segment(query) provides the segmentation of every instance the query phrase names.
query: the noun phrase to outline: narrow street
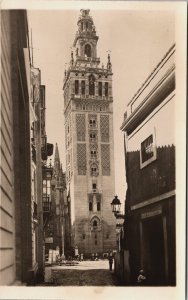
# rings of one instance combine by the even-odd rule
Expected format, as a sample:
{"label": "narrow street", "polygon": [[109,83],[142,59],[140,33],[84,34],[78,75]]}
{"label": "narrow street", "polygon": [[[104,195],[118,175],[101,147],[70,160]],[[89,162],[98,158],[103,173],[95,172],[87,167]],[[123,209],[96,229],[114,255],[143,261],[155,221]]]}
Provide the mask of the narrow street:
{"label": "narrow street", "polygon": [[101,260],[97,261],[83,261],[73,266],[61,266],[45,267],[45,285],[52,285],[57,286],[55,285],[66,286],[119,286],[118,278],[115,276],[114,270],[110,271],[109,268],[109,264],[107,260]]}

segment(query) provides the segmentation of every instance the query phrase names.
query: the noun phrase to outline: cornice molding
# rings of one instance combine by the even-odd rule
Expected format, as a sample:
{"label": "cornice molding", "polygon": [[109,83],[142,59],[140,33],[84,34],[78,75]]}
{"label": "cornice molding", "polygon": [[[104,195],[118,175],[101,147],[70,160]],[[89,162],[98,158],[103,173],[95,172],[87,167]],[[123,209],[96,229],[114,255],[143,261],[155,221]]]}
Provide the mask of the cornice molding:
{"label": "cornice molding", "polygon": [[125,120],[120,128],[122,131],[126,131],[129,135],[145,118],[163,101],[168,97],[173,90],[175,90],[175,66],[173,66],[157,84],[143,100],[128,118]]}

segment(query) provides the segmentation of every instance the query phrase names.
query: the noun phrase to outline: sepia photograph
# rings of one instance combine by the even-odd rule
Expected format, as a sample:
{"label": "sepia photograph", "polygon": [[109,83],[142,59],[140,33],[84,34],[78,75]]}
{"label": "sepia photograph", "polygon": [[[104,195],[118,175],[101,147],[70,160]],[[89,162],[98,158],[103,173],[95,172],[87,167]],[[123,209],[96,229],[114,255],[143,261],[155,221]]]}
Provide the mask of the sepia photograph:
{"label": "sepia photograph", "polygon": [[0,189],[1,193],[0,246],[0,299],[83,299],[90,297],[109,300],[119,296],[129,299],[185,299],[186,265],[185,260],[186,166],[186,30],[187,6],[185,2],[109,1],[36,1],[30,2],[3,1],[1,9],[1,133],[0,137],[1,169]]}

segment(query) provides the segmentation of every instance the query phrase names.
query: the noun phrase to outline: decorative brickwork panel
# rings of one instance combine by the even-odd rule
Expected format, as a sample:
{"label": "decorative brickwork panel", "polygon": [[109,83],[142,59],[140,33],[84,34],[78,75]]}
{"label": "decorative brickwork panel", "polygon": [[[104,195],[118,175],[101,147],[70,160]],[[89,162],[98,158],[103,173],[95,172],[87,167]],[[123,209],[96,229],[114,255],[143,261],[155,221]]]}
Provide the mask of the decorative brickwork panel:
{"label": "decorative brickwork panel", "polygon": [[77,144],[77,161],[78,171],[78,175],[86,175],[86,144]]}
{"label": "decorative brickwork panel", "polygon": [[105,144],[101,144],[101,159],[102,171],[102,175],[109,176],[110,174],[110,145]]}
{"label": "decorative brickwork panel", "polygon": [[81,114],[77,114],[76,117],[76,123],[77,137],[77,141],[85,141],[86,131],[85,116],[86,115]]}
{"label": "decorative brickwork panel", "polygon": [[97,115],[95,114],[89,114],[88,117],[89,119],[93,119],[97,121]]}
{"label": "decorative brickwork panel", "polygon": [[101,138],[101,142],[109,142],[109,115],[101,115],[100,118],[100,126]]}

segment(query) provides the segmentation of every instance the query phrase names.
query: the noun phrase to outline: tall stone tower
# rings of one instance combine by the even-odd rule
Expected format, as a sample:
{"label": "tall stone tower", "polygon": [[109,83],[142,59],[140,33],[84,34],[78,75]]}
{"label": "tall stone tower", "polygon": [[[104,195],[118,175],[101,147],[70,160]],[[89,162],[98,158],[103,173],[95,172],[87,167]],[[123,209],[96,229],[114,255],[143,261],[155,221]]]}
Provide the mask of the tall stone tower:
{"label": "tall stone tower", "polygon": [[70,189],[71,205],[72,239],[72,247],[78,247],[79,252],[89,256],[92,253],[102,254],[116,249],[116,237],[115,218],[112,213],[110,204],[114,196],[115,185],[114,170],[114,152],[113,129],[113,108],[112,85],[112,67],[109,54],[106,69],[103,64],[100,68],[100,60],[97,56],[97,45],[98,39],[92,17],[89,14],[89,10],[81,10],[81,14],[77,23],[78,27],[73,46],[76,50],[71,52],[70,67],[65,71],[64,86],[64,103],[65,125],[66,149],[66,163],[67,185]]}

